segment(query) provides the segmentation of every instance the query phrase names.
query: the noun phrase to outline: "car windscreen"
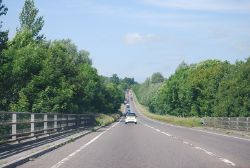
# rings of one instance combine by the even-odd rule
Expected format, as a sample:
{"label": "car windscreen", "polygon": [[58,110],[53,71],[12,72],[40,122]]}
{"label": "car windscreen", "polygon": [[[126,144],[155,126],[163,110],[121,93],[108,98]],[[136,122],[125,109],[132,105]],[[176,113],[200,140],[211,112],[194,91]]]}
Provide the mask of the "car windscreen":
{"label": "car windscreen", "polygon": [[127,116],[136,116],[136,114],[134,113],[127,113]]}

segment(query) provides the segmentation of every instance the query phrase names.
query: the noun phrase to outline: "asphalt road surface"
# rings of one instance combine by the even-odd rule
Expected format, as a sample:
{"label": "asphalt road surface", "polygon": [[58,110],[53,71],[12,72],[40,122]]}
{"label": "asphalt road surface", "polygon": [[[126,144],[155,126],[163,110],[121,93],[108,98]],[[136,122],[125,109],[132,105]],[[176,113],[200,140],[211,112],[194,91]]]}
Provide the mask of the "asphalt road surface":
{"label": "asphalt road surface", "polygon": [[173,126],[150,120],[140,114],[136,109],[132,101],[131,104],[131,111],[136,112],[138,116],[138,124],[125,124],[123,118],[110,126],[101,129],[62,147],[24,164],[18,167],[25,168],[98,168],[212,168],[237,167],[250,168],[250,141],[246,139],[223,135],[216,134],[188,128]]}

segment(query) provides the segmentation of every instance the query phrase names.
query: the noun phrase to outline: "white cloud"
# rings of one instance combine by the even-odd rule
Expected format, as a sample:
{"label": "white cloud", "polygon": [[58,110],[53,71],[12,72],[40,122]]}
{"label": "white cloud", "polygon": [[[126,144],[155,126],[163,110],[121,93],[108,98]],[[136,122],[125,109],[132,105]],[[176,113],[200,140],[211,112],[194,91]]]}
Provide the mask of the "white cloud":
{"label": "white cloud", "polygon": [[156,6],[170,8],[175,8],[192,10],[207,11],[220,11],[239,12],[245,12],[249,13],[250,11],[250,1],[248,0],[202,0],[140,0],[145,3]]}
{"label": "white cloud", "polygon": [[159,39],[158,37],[152,34],[147,34],[143,35],[138,33],[129,33],[125,35],[123,39],[124,43],[127,44],[136,44],[145,43],[158,41]]}

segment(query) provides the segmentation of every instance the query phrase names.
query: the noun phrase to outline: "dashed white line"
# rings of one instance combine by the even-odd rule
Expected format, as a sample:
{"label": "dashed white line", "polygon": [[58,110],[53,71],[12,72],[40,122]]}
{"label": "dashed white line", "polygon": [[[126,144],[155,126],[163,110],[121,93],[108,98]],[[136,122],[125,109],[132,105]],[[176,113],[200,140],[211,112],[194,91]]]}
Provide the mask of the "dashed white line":
{"label": "dashed white line", "polygon": [[170,134],[162,131],[161,133],[166,135],[169,136],[173,136]]}
{"label": "dashed white line", "polygon": [[98,139],[104,134],[112,128],[114,127],[119,123],[120,123],[121,119],[120,119],[118,123],[117,121],[117,123],[111,126],[106,130],[100,134],[98,135],[94,138],[82,146],[77,150],[70,154],[66,157],[51,167],[52,168],[58,168],[72,157],[81,151],[94,142]]}
{"label": "dashed white line", "polygon": [[227,165],[234,166],[236,166],[234,165],[236,164],[231,161],[225,158],[219,156],[203,148],[196,146],[195,146],[191,143],[180,138],[172,135],[168,133],[162,131],[147,124],[143,124],[146,126],[154,130],[174,139],[180,141],[184,144],[190,146],[192,148],[202,151],[210,156],[216,157],[217,158],[221,161],[227,164]]}
{"label": "dashed white line", "polygon": [[[190,146],[191,147],[202,151],[209,155],[217,158],[228,165],[233,166],[237,165],[236,164],[227,159],[221,157],[207,150],[200,147],[197,147],[192,144],[185,141],[180,138],[177,137],[167,133],[160,131],[158,131],[160,129],[155,129],[155,128],[147,124],[145,125],[150,128],[151,128],[168,136],[177,140],[182,141],[182,143],[183,143]],[[250,139],[248,139],[232,136],[225,135],[211,132],[203,131],[204,130],[199,130],[191,128],[181,127],[183,126],[178,126],[170,124],[163,123],[158,121],[156,121],[143,115],[145,117],[149,120],[153,121],[154,122],[159,123],[163,125],[169,125],[169,126],[181,128],[188,129],[192,130],[206,133],[210,134],[219,135],[217,136],[222,136],[230,138],[234,138],[236,139],[250,141]],[[142,115],[141,113],[136,106],[136,105],[134,102],[135,108],[138,110],[136,111]]]}
{"label": "dashed white line", "polygon": [[235,166],[236,165],[232,162],[226,159],[222,158],[220,160],[228,164],[229,165]]}
{"label": "dashed white line", "polygon": [[162,125],[165,125],[173,127],[187,129],[199,132],[208,133],[206,134],[211,134],[219,136],[223,136],[224,137],[237,139],[239,140],[250,141],[250,139],[243,138],[234,136],[226,135],[218,133],[211,132],[202,130],[200,130],[193,128],[188,128],[183,126],[179,126],[166,123],[161,122],[156,120],[154,120],[142,114],[138,109],[136,104],[134,102],[135,109],[136,107],[137,112],[147,119],[156,123],[158,123]]}

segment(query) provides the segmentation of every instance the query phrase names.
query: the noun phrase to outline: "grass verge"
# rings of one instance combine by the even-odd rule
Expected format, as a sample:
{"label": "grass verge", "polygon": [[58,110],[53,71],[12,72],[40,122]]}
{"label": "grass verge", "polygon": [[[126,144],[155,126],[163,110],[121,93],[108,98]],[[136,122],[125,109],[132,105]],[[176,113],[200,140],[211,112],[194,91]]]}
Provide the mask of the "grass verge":
{"label": "grass verge", "polygon": [[201,126],[201,119],[197,117],[189,117],[185,118],[173,116],[167,115],[161,115],[153,113],[151,113],[147,107],[140,104],[137,99],[135,94],[133,93],[134,102],[136,106],[137,109],[146,116],[152,119],[167,123],[175,125],[190,127],[197,127]]}
{"label": "grass verge", "polygon": [[101,126],[105,126],[110,124],[117,120],[120,116],[120,114],[116,114],[118,113],[114,114],[98,114],[96,118],[95,117],[96,123],[97,125]]}
{"label": "grass verge", "polygon": [[122,114],[122,113],[124,110],[125,106],[122,104],[118,113],[110,114],[98,114],[96,118],[95,119],[97,125],[101,126],[105,126],[110,124],[114,122],[118,119],[119,119]]}

